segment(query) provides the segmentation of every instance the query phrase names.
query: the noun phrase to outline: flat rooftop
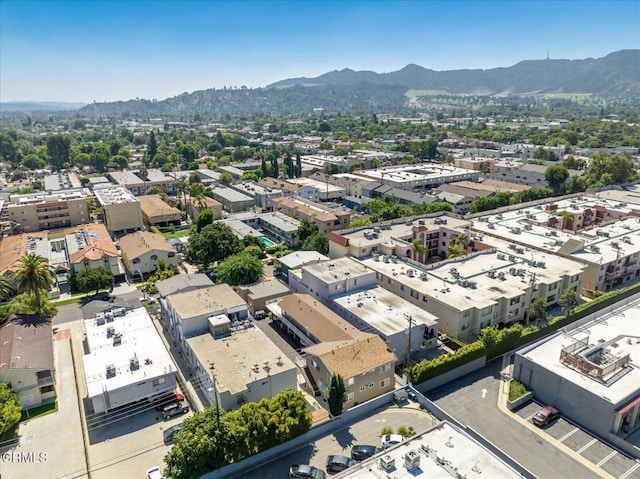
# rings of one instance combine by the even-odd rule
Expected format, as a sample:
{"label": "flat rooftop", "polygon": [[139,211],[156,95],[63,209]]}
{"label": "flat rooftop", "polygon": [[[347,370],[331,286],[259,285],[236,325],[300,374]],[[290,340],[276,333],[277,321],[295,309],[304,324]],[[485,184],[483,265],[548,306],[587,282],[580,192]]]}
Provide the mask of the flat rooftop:
{"label": "flat rooftop", "polygon": [[317,180],[309,178],[296,178],[287,180],[292,183],[309,186],[317,188],[320,194],[327,193],[342,194],[345,192],[345,188],[340,186],[335,185],[330,183]]}
{"label": "flat rooftop", "polygon": [[124,187],[108,187],[94,190],[94,193],[99,203],[104,206],[116,204],[122,204],[140,202],[129,190]]}
{"label": "flat rooftop", "polygon": [[[285,214],[280,212],[273,212],[269,213],[264,213],[257,216],[260,222],[283,232],[290,233],[294,231],[297,231],[301,224],[300,221]],[[255,214],[252,218],[256,218]]]}
{"label": "flat rooftop", "polygon": [[232,309],[246,307],[245,301],[227,284],[218,284],[212,286],[195,290],[175,293],[168,296],[170,302],[174,309],[183,320],[198,316],[217,313],[223,311],[228,311]]}
{"label": "flat rooftop", "polygon": [[417,182],[431,180],[440,180],[443,182],[455,181],[463,178],[467,179],[479,176],[478,171],[454,167],[454,166],[437,163],[424,163],[413,165],[403,165],[384,167],[372,170],[361,170],[358,175],[373,179],[384,183],[391,182],[400,184],[411,182]]}
{"label": "flat rooftop", "polygon": [[350,257],[342,257],[335,259],[304,266],[305,271],[318,278],[325,283],[330,284],[343,281],[348,278],[351,279],[360,277],[364,275],[372,275],[373,270],[362,264]]}
{"label": "flat rooftop", "polygon": [[209,332],[186,340],[201,364],[205,365],[214,362],[218,391],[230,391],[233,395],[247,390],[247,384],[252,383],[287,370],[295,369],[296,367],[290,359],[258,328],[250,327],[250,328],[233,332],[230,336],[215,339]]}
{"label": "flat rooftop", "polygon": [[331,298],[331,301],[339,305],[348,311],[355,317],[370,325],[385,336],[389,336],[408,329],[409,323],[407,318],[412,317],[413,326],[423,324],[430,327],[437,324],[437,317],[389,291],[378,286],[370,289],[345,294]]}
{"label": "flat rooftop", "polygon": [[[443,422],[429,430],[356,465],[344,472],[333,476],[339,479],[377,479],[388,477],[399,479],[412,479],[417,477],[427,479],[449,479],[457,477],[475,478],[482,477],[493,479],[522,478],[520,473],[502,461],[496,456],[458,428],[447,422]],[[410,470],[405,467],[405,458],[407,454],[419,460],[419,464]],[[395,468],[385,471],[381,466],[381,458],[395,461]]]}
{"label": "flat rooftop", "polygon": [[[546,226],[550,217],[558,217],[559,213],[564,212],[579,214],[589,209],[595,212],[596,207],[604,207],[609,211],[622,216],[632,213],[636,214],[640,213],[640,207],[621,202],[587,197],[577,197],[558,201],[553,201],[532,207],[501,212],[474,218],[474,229],[518,243],[529,245],[541,250],[571,254],[575,259],[595,264],[610,263],[618,258],[628,256],[640,252],[640,217],[631,216],[613,221],[608,217],[601,225],[588,227],[575,233]],[[545,211],[545,205],[558,205],[554,211]]]}
{"label": "flat rooftop", "polygon": [[255,202],[254,198],[231,188],[226,187],[221,185],[213,185],[212,188],[213,193],[226,200],[230,202]]}
{"label": "flat rooftop", "polygon": [[296,251],[280,258],[278,260],[281,264],[291,269],[295,269],[300,267],[304,265],[316,262],[326,261],[330,258],[315,251]]}
{"label": "flat rooftop", "polygon": [[[542,367],[615,405],[632,398],[640,389],[640,320],[640,296],[636,295],[633,302],[607,313],[603,313],[598,319],[569,331],[565,329],[548,339],[520,352],[525,357]],[[604,377],[604,381],[599,381],[564,364],[560,360],[561,350],[579,342],[592,347],[602,346],[607,353],[602,358],[609,361],[614,357],[621,358],[629,354],[630,366],[625,369],[626,374],[616,374],[612,377]]]}
{"label": "flat rooftop", "polygon": [[251,181],[245,181],[243,182],[232,185],[232,189],[233,188],[242,192],[252,197],[258,195],[273,196],[277,196],[283,194],[281,189],[267,187],[258,183]]}
{"label": "flat rooftop", "polygon": [[[105,390],[111,391],[167,374],[176,371],[176,367],[165,347],[145,308],[138,308],[124,312],[124,308],[109,308],[125,314],[121,316],[114,315],[102,321],[97,319],[84,320],[89,353],[83,356],[83,362],[86,382],[89,397],[100,395]],[[121,344],[114,345],[113,334],[109,333],[110,327],[115,334],[121,334]],[[107,378],[107,368],[111,364],[116,370],[115,376]],[[139,368],[131,368],[131,361],[134,357],[138,360]]]}

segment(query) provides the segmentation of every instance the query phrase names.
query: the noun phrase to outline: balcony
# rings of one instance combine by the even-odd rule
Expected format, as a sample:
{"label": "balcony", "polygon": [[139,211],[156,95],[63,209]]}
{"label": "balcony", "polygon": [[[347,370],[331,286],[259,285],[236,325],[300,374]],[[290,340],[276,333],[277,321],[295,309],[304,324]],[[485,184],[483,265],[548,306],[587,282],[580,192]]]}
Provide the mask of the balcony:
{"label": "balcony", "polygon": [[50,376],[39,377],[37,382],[39,387],[43,386],[52,385],[53,385],[53,376],[49,375]]}

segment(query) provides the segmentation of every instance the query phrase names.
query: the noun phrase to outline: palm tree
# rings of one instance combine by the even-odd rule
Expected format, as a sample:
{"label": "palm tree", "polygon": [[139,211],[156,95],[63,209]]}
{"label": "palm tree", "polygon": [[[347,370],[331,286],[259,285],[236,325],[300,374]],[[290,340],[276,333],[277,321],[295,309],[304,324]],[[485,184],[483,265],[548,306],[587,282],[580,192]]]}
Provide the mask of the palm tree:
{"label": "palm tree", "polygon": [[0,275],[0,301],[5,301],[15,293],[16,287],[12,277],[3,275]]}
{"label": "palm tree", "polygon": [[21,258],[21,268],[15,272],[15,281],[19,290],[28,293],[34,294],[36,302],[37,314],[41,315],[41,307],[40,294],[42,290],[48,290],[54,282],[53,273],[47,260],[41,256],[30,254]]}

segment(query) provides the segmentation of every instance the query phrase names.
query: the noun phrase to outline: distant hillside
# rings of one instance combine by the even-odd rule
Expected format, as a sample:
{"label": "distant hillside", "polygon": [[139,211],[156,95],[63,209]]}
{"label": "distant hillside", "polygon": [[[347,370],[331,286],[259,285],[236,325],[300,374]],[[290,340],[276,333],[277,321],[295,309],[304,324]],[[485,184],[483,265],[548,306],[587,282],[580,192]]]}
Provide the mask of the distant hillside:
{"label": "distant hillside", "polygon": [[404,94],[409,90],[438,91],[442,93],[481,95],[510,95],[567,93],[584,93],[605,96],[615,95],[640,98],[640,50],[622,50],[598,59],[572,60],[543,60],[523,61],[511,67],[485,70],[460,70],[439,72],[411,64],[398,71],[380,74],[369,71],[355,71],[347,69],[327,73],[315,78],[298,78],[279,81],[264,88],[250,89],[211,89],[182,94],[162,101],[136,100],[89,104],[78,112],[83,115],[112,117],[130,115],[176,117],[202,114],[211,116],[236,115],[247,115],[258,113],[282,114],[310,112],[315,108],[321,108],[325,111],[387,112],[400,111],[408,106],[408,99]]}
{"label": "distant hillside", "polygon": [[0,112],[24,112],[47,111],[55,111],[76,110],[81,108],[87,104],[83,103],[55,102],[0,102]]}

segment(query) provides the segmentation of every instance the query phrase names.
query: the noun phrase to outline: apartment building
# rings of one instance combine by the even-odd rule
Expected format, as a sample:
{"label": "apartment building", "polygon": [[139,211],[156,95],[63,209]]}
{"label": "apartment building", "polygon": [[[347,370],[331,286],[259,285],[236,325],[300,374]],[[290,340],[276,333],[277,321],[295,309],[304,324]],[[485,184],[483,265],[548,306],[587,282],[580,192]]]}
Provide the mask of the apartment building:
{"label": "apartment building", "polygon": [[88,223],[90,219],[87,203],[89,197],[88,190],[81,188],[51,191],[21,195],[11,195],[4,209],[7,219],[19,225],[22,232],[31,232],[61,228]]}
{"label": "apartment building", "polygon": [[108,187],[93,190],[98,203],[103,209],[103,219],[109,233],[115,237],[136,231],[144,228],[144,224],[140,202],[130,191],[123,187]]}
{"label": "apartment building", "polygon": [[156,271],[161,260],[168,266],[177,271],[177,264],[178,266],[176,251],[168,241],[161,234],[139,231],[122,237],[119,241],[122,257],[122,261],[130,278],[141,279],[150,275]]}
{"label": "apartment building", "polygon": [[327,233],[331,231],[342,229],[349,225],[351,213],[345,210],[335,210],[313,202],[299,198],[289,198],[285,197],[272,200],[276,210],[301,221],[305,220],[317,225],[319,233]]}
{"label": "apartment building", "polygon": [[162,226],[179,225],[181,221],[181,216],[182,214],[180,210],[167,204],[159,195],[143,195],[138,197],[144,222],[148,226]]}

